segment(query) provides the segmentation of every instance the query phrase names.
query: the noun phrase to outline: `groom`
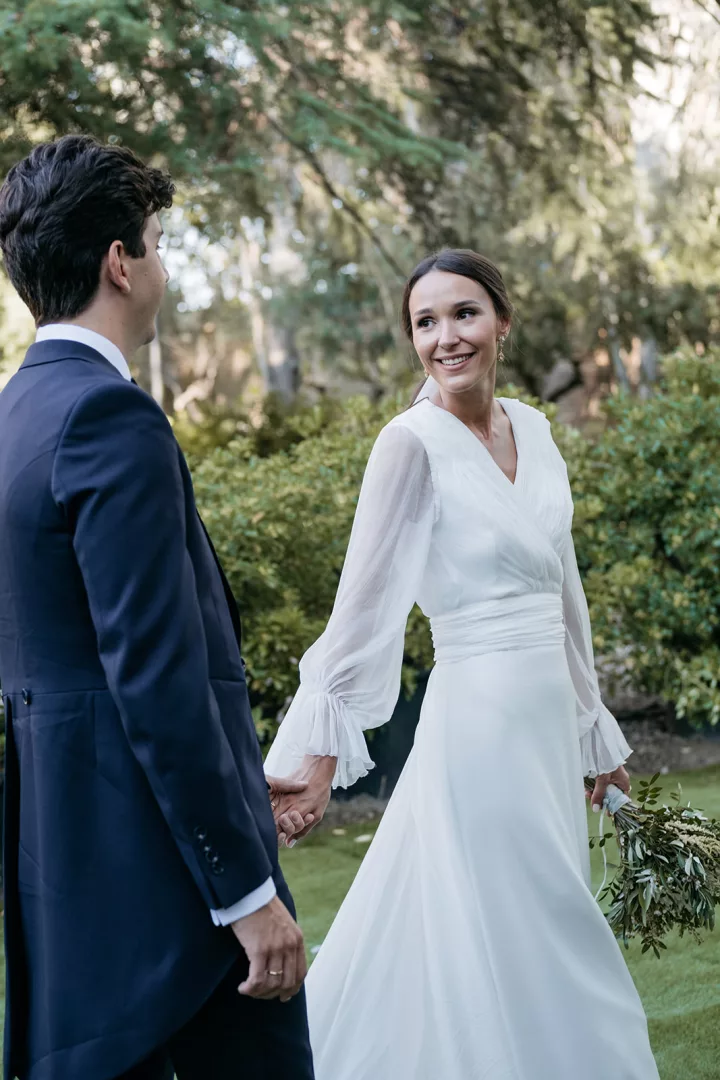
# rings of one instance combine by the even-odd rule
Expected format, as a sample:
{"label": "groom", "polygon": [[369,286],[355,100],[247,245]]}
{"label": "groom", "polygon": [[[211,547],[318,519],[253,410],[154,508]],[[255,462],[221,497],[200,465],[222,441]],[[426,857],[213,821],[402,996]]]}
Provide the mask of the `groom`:
{"label": "groom", "polygon": [[[168,177],[118,146],[105,146],[86,136],[69,136],[39,147],[11,170],[0,192],[0,243],[7,273],[40,328],[22,366],[0,395],[0,669],[6,720],[5,837],[5,921],[8,980],[5,1050],[6,1080],[171,1080],[313,1080],[302,982],[306,972],[303,941],[277,860],[277,836],[245,684],[237,607],[196,509],[188,468],[161,408],[131,380],[127,360],[150,339],[167,280],[158,250],[162,232],[157,212],[171,205],[174,188]],[[272,797],[305,786],[270,781]]]}

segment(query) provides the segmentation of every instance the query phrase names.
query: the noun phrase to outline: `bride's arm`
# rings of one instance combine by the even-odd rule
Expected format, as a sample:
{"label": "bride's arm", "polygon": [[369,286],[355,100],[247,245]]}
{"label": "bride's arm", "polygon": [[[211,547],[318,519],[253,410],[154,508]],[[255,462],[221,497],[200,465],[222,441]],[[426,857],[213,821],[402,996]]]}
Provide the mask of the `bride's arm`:
{"label": "bride's arm", "polygon": [[358,502],[351,537],[333,611],[324,633],[305,654],[300,663],[301,684],[267,757],[265,767],[268,775],[281,776],[309,771],[321,777],[321,784],[347,787],[373,767],[362,730],[383,725],[391,716],[399,694],[405,627],[425,567],[434,517],[433,491],[429,465],[423,444],[410,429],[393,423],[381,432],[370,456]]}
{"label": "bride's arm", "polygon": [[614,772],[616,768],[624,763],[632,752],[615,719],[603,703],[601,699],[594,662],[590,622],[587,603],[579,573],[572,537],[569,533],[563,556],[564,581],[563,586],[563,604],[566,629],[566,654],[576,694],[577,714],[584,776],[595,776]]}

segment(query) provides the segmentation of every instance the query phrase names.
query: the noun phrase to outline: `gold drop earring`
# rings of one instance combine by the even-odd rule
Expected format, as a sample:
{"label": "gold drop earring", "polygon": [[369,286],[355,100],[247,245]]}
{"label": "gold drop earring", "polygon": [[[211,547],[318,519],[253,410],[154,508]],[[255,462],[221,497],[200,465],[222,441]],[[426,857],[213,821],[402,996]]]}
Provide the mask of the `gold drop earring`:
{"label": "gold drop earring", "polygon": [[507,335],[503,333],[498,336],[497,343],[498,343],[497,356],[497,362],[502,364],[505,360],[503,348]]}

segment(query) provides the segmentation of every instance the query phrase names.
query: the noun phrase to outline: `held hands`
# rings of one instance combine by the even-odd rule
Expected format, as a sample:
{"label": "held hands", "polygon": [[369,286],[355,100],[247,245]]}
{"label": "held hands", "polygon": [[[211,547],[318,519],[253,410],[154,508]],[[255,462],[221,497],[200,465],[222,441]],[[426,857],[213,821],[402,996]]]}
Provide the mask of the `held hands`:
{"label": "held hands", "polygon": [[603,801],[609,784],[614,784],[629,796],[631,789],[630,777],[624,766],[620,765],[612,773],[599,774],[596,779],[593,792],[586,791],[586,797],[592,800],[593,812],[599,812],[602,808]]}
{"label": "held hands", "polygon": [[337,758],[328,756],[322,757],[308,755],[292,779],[283,780],[267,777],[271,792],[271,801],[280,845],[293,846],[300,839],[304,838],[323,817],[330,798],[332,781],[336,770]]}
{"label": "held hands", "polygon": [[[293,846],[295,841],[287,842],[288,838],[296,834],[306,834],[314,823],[314,816],[311,812],[303,814],[297,809],[292,807],[292,799],[305,792],[308,786],[307,781],[294,778],[277,778],[266,775],[271,805],[277,828],[279,843],[286,842],[288,846]],[[278,815],[286,819],[285,824],[282,828],[278,825]]]}
{"label": "held hands", "polygon": [[250,915],[238,920],[232,924],[233,932],[248,956],[250,966],[248,976],[238,988],[240,994],[264,1000],[278,998],[285,1003],[299,991],[307,973],[303,935],[282,901],[276,896],[266,905]]}

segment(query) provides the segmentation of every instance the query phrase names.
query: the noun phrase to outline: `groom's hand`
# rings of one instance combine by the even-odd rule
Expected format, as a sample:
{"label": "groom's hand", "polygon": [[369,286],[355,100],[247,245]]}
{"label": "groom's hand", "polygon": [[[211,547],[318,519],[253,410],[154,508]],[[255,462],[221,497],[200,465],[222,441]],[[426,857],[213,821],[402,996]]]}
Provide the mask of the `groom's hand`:
{"label": "groom's hand", "polygon": [[269,903],[252,914],[233,923],[232,929],[248,957],[250,966],[247,979],[237,988],[240,994],[265,1000],[278,998],[285,1003],[300,990],[307,973],[303,934],[281,900],[276,896]]}

